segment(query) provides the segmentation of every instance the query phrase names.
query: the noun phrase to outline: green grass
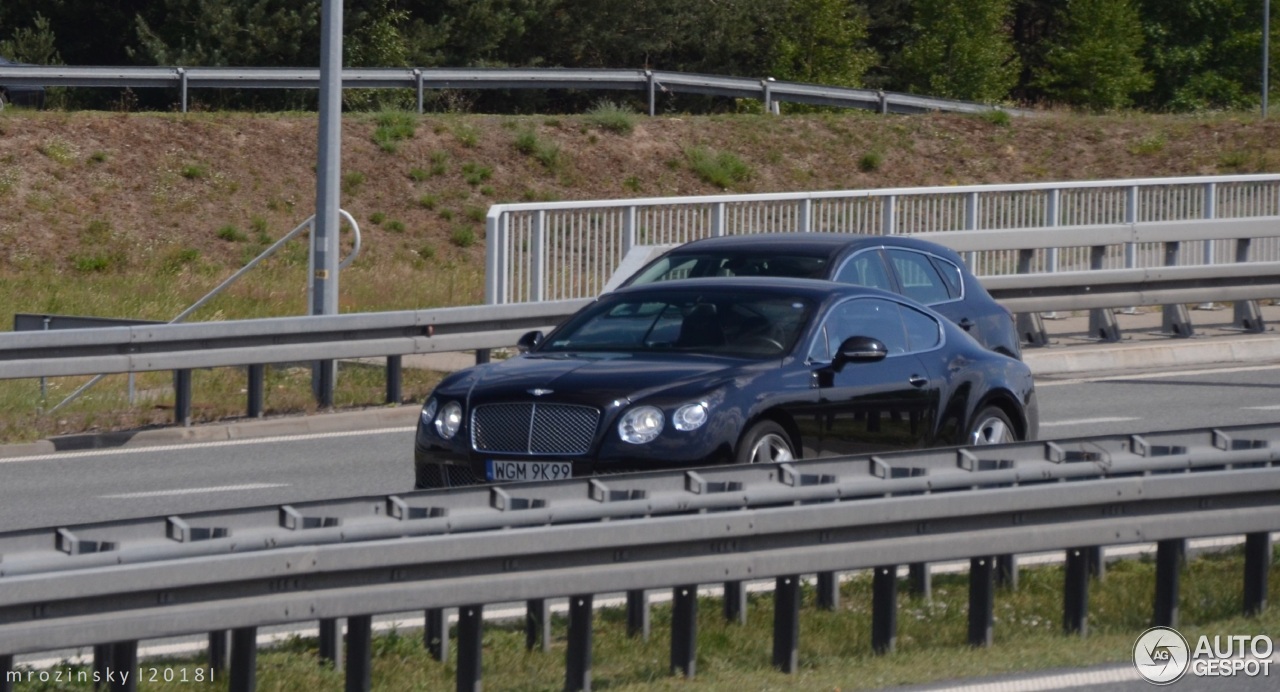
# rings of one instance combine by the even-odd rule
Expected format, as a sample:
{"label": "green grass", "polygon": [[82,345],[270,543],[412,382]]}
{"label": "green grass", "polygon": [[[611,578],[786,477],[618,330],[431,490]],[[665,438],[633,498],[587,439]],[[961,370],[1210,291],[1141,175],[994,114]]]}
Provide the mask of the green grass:
{"label": "green grass", "polygon": [[395,153],[398,149],[400,142],[413,137],[415,133],[418,118],[413,114],[401,111],[384,111],[376,116],[376,127],[372,138],[382,151],[389,153]]}
{"label": "green grass", "polygon": [[468,162],[463,164],[462,169],[463,176],[468,185],[477,186],[489,180],[492,176],[493,171],[490,166],[473,162]]}
{"label": "green grass", "polygon": [[465,226],[460,226],[453,229],[450,236],[451,243],[460,248],[467,248],[473,246],[477,240],[475,232],[472,228]]}
{"label": "green grass", "polygon": [[556,143],[545,141],[538,137],[536,133],[529,129],[517,135],[514,143],[517,150],[539,162],[543,166],[551,171],[558,171],[562,164],[561,148]]}
{"label": "green grass", "polygon": [[586,122],[600,129],[622,135],[628,135],[632,133],[635,126],[636,114],[631,109],[610,100],[605,99],[596,103],[583,117]]}
{"label": "green grass", "polygon": [[869,173],[879,170],[883,163],[883,155],[878,151],[872,151],[864,154],[860,157],[858,164],[859,170]]}
{"label": "green grass", "polygon": [[751,176],[751,169],[741,158],[730,152],[717,152],[706,147],[696,146],[685,150],[685,157],[691,170],[705,182],[726,189],[749,180]]}
{"label": "green grass", "polygon": [[180,170],[180,175],[184,178],[191,180],[196,180],[204,178],[208,176],[208,168],[199,164],[189,164],[183,166]]}
{"label": "green grass", "polygon": [[219,239],[229,242],[243,242],[248,239],[246,234],[233,225],[224,225],[217,230],[216,235]]}
{"label": "green grass", "polygon": [[[842,584],[840,608],[829,612],[816,607],[813,589],[802,591],[798,672],[789,676],[771,667],[773,607],[770,593],[750,597],[746,626],[723,620],[720,599],[702,598],[699,602],[696,678],[685,679],[669,673],[671,612],[667,605],[653,605],[649,640],[628,638],[623,608],[601,608],[593,619],[592,683],[595,689],[630,691],[671,690],[710,692],[742,692],[746,690],[846,690],[869,689],[969,677],[1128,662],[1135,638],[1147,627],[1154,585],[1154,567],[1150,559],[1112,563],[1103,581],[1091,583],[1090,635],[1084,638],[1061,634],[1062,567],[1023,569],[1018,590],[998,590],[995,607],[995,645],[983,650],[967,646],[967,575],[934,575],[934,600],[925,603],[899,590],[897,651],[883,656],[870,652],[871,579],[862,573]],[[1280,607],[1249,620],[1238,615],[1242,560],[1238,549],[1192,561],[1182,573],[1182,632],[1189,640],[1202,634],[1275,633],[1280,627]],[[482,657],[484,687],[496,690],[556,690],[563,689],[567,624],[558,616],[553,618],[551,651],[525,651],[523,622],[485,623]],[[436,662],[425,653],[418,630],[391,631],[375,637],[372,679],[374,690],[443,690],[455,687],[456,645],[448,662]],[[318,663],[316,639],[293,638],[258,655],[257,678],[261,689],[307,692],[342,688],[343,675]],[[140,690],[226,689],[225,679],[214,685],[142,684]],[[143,664],[195,670],[202,659],[173,659]],[[1270,601],[1280,597],[1279,562],[1273,560]]]}

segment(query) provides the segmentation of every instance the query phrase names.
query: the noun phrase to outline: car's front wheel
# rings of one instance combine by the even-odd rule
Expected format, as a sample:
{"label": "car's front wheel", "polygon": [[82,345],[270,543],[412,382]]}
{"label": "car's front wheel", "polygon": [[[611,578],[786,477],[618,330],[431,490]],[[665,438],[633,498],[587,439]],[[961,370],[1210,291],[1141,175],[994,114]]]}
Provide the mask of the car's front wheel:
{"label": "car's front wheel", "polygon": [[783,427],[771,420],[763,420],[754,424],[743,436],[737,450],[736,460],[738,464],[787,462],[796,458],[790,437]]}
{"label": "car's front wheel", "polygon": [[986,445],[1012,443],[1018,441],[1016,429],[1006,414],[996,406],[988,406],[981,410],[975,418],[966,440],[968,445]]}

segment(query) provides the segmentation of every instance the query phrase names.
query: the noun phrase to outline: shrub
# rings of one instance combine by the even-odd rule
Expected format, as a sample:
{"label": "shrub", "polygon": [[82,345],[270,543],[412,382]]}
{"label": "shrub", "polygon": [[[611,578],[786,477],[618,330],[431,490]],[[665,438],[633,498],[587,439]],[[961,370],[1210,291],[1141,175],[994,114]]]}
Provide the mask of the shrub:
{"label": "shrub", "polygon": [[398,142],[414,137],[416,126],[416,117],[412,114],[400,111],[384,111],[378,115],[376,121],[377,125],[373,138],[383,152],[394,153],[398,150]]}
{"label": "shrub", "polygon": [[424,245],[416,251],[419,257],[426,260],[429,260],[435,257],[436,253],[434,246],[428,245]]}
{"label": "shrub", "polygon": [[420,182],[424,181],[429,177],[429,173],[425,170],[418,167],[414,167],[409,171],[408,175],[410,179],[416,182]]}
{"label": "shrub", "polygon": [[441,151],[436,151],[431,154],[431,164],[429,172],[433,176],[439,176],[444,175],[447,171],[447,166],[448,156],[447,152]]}
{"label": "shrub", "polygon": [[189,164],[182,167],[179,174],[184,178],[191,180],[201,179],[207,176],[207,170],[204,166],[197,164]]}
{"label": "shrub", "polygon": [[370,217],[370,223],[374,225],[380,225],[385,221],[386,217],[385,213],[381,212],[374,212]]}
{"label": "shrub", "polygon": [[1159,132],[1146,134],[1128,148],[1130,153],[1136,155],[1152,155],[1160,152],[1165,148],[1167,141],[1164,134]]}
{"label": "shrub", "polygon": [[515,145],[518,151],[535,159],[546,168],[553,171],[558,169],[561,162],[559,146],[553,143],[542,141],[533,131],[525,131],[516,136]]}
{"label": "shrub", "polygon": [[474,162],[468,162],[463,165],[462,170],[464,179],[470,186],[477,186],[484,182],[488,181],[492,175],[492,168],[486,165],[479,164]]}
{"label": "shrub", "polygon": [[981,112],[981,117],[988,122],[994,125],[1005,127],[1011,125],[1011,118],[1007,111],[996,109]]}
{"label": "shrub", "polygon": [[485,209],[480,207],[468,207],[465,211],[464,215],[468,220],[479,223],[484,221],[487,213]]}
{"label": "shrub", "polygon": [[358,171],[351,171],[343,174],[341,184],[343,192],[350,194],[355,194],[366,180],[364,174]]}
{"label": "shrub", "polygon": [[715,152],[704,147],[694,147],[686,150],[685,155],[691,169],[703,181],[717,186],[723,189],[748,180],[751,174],[750,167],[732,152]]}
{"label": "shrub", "polygon": [[216,236],[220,239],[229,242],[242,242],[247,240],[247,236],[241,231],[233,225],[225,225],[216,231]]}
{"label": "shrub", "polygon": [[454,131],[461,145],[466,148],[475,148],[478,144],[478,140],[479,134],[477,130],[467,125],[461,125]]}
{"label": "shrub", "polygon": [[864,172],[872,172],[878,170],[882,164],[882,155],[877,151],[872,151],[863,154],[858,163],[859,169]]}
{"label": "shrub", "polygon": [[433,194],[424,194],[418,201],[418,205],[428,210],[434,210],[439,203],[439,199],[437,195]]}
{"label": "shrub", "polygon": [[476,240],[476,236],[473,230],[469,227],[463,226],[459,226],[452,231],[450,239],[453,244],[461,248],[466,248],[475,244]]}
{"label": "shrub", "polygon": [[386,229],[391,232],[396,233],[404,233],[406,229],[405,224],[401,221],[397,220],[393,220],[387,223]]}
{"label": "shrub", "polygon": [[629,108],[607,99],[602,99],[586,112],[585,121],[600,129],[627,136],[633,132],[635,124],[635,113]]}

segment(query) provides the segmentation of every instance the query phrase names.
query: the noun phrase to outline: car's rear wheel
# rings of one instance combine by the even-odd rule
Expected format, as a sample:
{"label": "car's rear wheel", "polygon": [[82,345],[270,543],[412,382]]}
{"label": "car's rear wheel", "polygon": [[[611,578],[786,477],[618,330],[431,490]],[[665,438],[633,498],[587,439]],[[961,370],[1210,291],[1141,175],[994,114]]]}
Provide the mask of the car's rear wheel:
{"label": "car's rear wheel", "polygon": [[736,458],[738,464],[759,463],[773,463],[790,461],[796,458],[790,437],[783,427],[771,420],[762,420],[753,425],[743,436],[738,447]]}
{"label": "car's rear wheel", "polygon": [[1006,414],[996,406],[988,406],[981,410],[975,418],[967,438],[967,443],[971,445],[986,445],[1012,443],[1018,441],[1016,429]]}

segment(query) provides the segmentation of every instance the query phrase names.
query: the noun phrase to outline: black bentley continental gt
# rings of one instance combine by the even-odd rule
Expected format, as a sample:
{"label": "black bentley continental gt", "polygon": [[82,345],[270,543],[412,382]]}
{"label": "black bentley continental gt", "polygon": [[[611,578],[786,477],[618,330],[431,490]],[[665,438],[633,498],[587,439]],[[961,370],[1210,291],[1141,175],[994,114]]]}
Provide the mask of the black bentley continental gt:
{"label": "black bentley continental gt", "polygon": [[1031,372],[1020,360],[988,350],[947,318],[903,296],[882,290],[811,279],[733,279],[669,281],[620,289],[597,299],[548,335],[533,331],[521,339],[521,356],[457,371],[443,380],[423,405],[415,442],[416,486],[427,488],[717,464],[785,461],[798,458],[942,445],[1002,443],[1035,438],[1039,425]]}

